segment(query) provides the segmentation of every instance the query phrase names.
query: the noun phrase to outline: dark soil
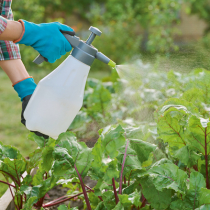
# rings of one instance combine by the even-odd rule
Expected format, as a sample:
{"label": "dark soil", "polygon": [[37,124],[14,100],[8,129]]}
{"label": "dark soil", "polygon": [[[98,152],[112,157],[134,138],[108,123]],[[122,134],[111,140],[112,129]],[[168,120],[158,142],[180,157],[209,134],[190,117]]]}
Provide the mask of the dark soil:
{"label": "dark soil", "polygon": [[[45,198],[44,204],[58,198],[66,195],[67,191],[70,189],[68,188],[63,188],[62,185],[59,185],[50,190]],[[83,208],[83,202],[78,199],[76,200],[71,199],[73,200],[67,201],[65,203],[61,203],[68,205],[70,202],[70,206],[73,207],[79,207],[80,210],[84,209]],[[85,177],[84,182],[85,184],[91,188],[93,188],[96,184],[98,182],[91,180],[89,177]],[[61,204],[48,208],[44,208],[47,210],[57,210],[57,209]]]}

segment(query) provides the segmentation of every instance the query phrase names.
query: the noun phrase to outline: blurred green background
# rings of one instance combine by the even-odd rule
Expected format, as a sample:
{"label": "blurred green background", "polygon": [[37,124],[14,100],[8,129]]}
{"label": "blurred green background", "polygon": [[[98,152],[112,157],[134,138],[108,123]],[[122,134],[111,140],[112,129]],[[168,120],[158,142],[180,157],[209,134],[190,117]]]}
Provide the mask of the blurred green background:
{"label": "blurred green background", "polygon": [[[86,40],[89,34],[88,29],[91,25],[97,27],[104,33],[94,41],[94,46],[111,58],[118,64],[129,62],[139,57],[143,60],[155,63],[156,61],[160,62],[160,55],[162,64],[170,64],[172,68],[178,68],[177,62],[189,69],[196,67],[203,67],[209,69],[210,62],[208,58],[210,37],[208,36],[210,29],[210,0],[110,0],[80,0],[76,1],[62,0],[14,0],[12,7],[15,19],[17,20],[21,18],[36,23],[58,21],[73,27],[77,33],[81,38]],[[28,69],[36,68],[52,69],[58,66],[59,63],[65,59],[67,55],[53,64],[45,64],[39,67],[36,66],[31,62],[37,54],[33,49],[29,47],[21,46],[22,60]],[[109,67],[100,63],[99,61],[95,61],[92,67],[92,71],[110,71]]]}
{"label": "blurred green background", "polygon": [[[172,69],[177,71],[188,72],[196,68],[205,68],[210,70],[210,61],[209,57],[210,53],[210,0],[79,0],[75,1],[67,0],[13,0],[12,7],[15,20],[22,19],[37,23],[57,21],[68,25],[74,29],[77,35],[86,40],[90,33],[88,29],[91,25],[97,27],[103,32],[101,36],[96,38],[93,45],[118,64],[131,63],[137,59],[141,59],[145,63],[150,63],[154,65],[156,69],[163,71],[168,71]],[[20,123],[21,103],[9,80],[4,72],[0,69],[0,139],[4,144],[8,144],[17,147],[25,157],[36,148],[35,144],[27,140],[28,130]],[[53,64],[45,63],[38,66],[31,62],[39,54],[33,48],[21,45],[21,51],[22,59],[27,69],[37,82],[58,66],[68,55],[68,53]],[[96,60],[93,64],[89,77],[103,79],[105,81],[110,81],[111,68],[108,66]],[[1,187],[0,194],[2,190],[6,189]]]}

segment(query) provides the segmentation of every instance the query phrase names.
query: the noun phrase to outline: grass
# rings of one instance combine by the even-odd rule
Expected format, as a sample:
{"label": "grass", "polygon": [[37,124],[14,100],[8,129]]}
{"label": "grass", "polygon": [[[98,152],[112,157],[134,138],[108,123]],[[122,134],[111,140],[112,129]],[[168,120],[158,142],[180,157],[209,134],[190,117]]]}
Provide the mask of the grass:
{"label": "grass", "polygon": [[[27,139],[29,132],[25,127],[25,126],[21,124],[20,119],[22,104],[19,98],[13,88],[9,79],[5,73],[0,69],[0,98],[1,96],[0,105],[0,141],[4,144],[13,146],[20,150],[21,154],[26,157],[32,152],[36,149],[37,145],[33,142]],[[49,70],[43,70],[37,69],[39,70],[35,70],[28,72],[34,79],[36,83],[50,72]],[[89,77],[101,79],[104,77],[110,76],[108,72],[90,72]],[[4,193],[7,188],[4,184],[0,184],[0,197]],[[4,180],[3,178],[0,174],[0,179]]]}

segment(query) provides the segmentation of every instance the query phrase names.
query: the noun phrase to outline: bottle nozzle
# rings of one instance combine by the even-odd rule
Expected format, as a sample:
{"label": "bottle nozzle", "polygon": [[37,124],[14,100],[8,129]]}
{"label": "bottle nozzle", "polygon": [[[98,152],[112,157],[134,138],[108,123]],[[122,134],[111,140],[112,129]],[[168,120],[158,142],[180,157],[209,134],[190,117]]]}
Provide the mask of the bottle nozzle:
{"label": "bottle nozzle", "polygon": [[116,65],[116,63],[114,61],[110,60],[108,64],[110,66],[114,68]]}
{"label": "bottle nozzle", "polygon": [[101,52],[97,52],[96,54],[96,58],[101,61],[105,63],[106,64],[107,64],[112,67],[115,67],[116,65],[117,64],[102,53]]}

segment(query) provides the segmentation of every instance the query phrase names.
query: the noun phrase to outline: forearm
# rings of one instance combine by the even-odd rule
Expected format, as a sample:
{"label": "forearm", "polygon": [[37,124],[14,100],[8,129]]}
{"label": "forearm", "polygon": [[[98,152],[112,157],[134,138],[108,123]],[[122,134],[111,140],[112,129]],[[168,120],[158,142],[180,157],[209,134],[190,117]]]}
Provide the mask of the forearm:
{"label": "forearm", "polygon": [[14,60],[10,60],[0,61],[0,67],[3,69],[10,79],[13,85],[20,81],[29,77],[29,75],[24,65],[21,60],[22,59],[16,59]]}
{"label": "forearm", "polygon": [[23,31],[23,28],[21,23],[16,21],[8,20],[7,19],[7,24],[6,28],[0,35],[0,40],[3,40],[14,41],[19,39]]}

